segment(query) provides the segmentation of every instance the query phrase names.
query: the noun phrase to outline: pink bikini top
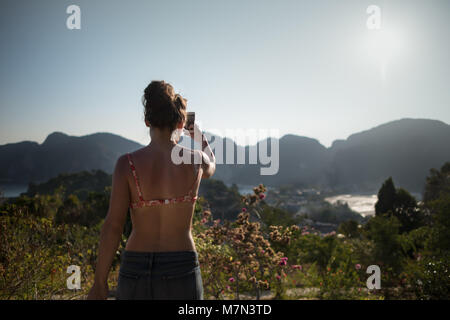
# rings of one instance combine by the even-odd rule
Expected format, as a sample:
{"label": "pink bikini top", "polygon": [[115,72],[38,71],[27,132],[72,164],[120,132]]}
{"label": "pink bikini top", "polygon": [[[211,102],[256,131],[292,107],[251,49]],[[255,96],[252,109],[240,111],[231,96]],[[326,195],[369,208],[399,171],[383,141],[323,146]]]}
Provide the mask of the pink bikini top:
{"label": "pink bikini top", "polygon": [[140,187],[134,164],[131,157],[131,153],[127,153],[129,163],[135,182],[139,198],[139,201],[133,202],[130,203],[130,208],[134,209],[139,208],[151,206],[169,204],[185,202],[195,202],[198,197],[197,195],[193,196],[193,188],[200,176],[201,171],[199,170],[200,168],[194,165],[194,172],[196,178],[187,195],[179,197],[166,199],[144,200]]}

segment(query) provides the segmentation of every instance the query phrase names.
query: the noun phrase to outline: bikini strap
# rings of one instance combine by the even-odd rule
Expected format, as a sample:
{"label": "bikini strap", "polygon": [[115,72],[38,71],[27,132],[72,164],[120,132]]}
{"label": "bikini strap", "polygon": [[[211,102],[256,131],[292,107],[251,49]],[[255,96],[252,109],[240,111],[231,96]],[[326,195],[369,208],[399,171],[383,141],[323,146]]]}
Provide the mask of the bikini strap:
{"label": "bikini strap", "polygon": [[127,153],[128,161],[134,178],[139,198],[139,199],[142,203],[144,201],[140,187],[138,178],[136,172],[134,164],[132,160],[131,155],[130,153]]}

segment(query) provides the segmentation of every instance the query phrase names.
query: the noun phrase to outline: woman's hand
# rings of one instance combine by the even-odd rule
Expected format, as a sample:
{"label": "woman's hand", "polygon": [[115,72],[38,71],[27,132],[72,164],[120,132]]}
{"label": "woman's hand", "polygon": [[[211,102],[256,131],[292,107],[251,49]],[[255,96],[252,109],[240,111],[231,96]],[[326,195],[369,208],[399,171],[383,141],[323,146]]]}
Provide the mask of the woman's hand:
{"label": "woman's hand", "polygon": [[188,135],[195,141],[201,144],[203,141],[203,134],[200,128],[197,124],[198,123],[195,123],[189,127],[188,130],[184,129],[184,133],[187,135]]}
{"label": "woman's hand", "polygon": [[107,283],[101,284],[94,283],[94,284],[89,293],[87,297],[88,300],[106,300],[108,296],[109,290]]}

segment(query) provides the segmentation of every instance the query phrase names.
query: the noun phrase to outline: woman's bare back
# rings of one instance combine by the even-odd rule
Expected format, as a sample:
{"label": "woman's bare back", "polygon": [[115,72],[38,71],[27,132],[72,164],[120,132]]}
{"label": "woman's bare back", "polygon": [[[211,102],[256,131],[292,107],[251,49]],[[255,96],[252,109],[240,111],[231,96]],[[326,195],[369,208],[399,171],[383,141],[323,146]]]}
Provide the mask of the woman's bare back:
{"label": "woman's bare back", "polygon": [[[133,228],[126,246],[126,250],[154,252],[159,251],[195,251],[195,245],[192,238],[191,225],[195,202],[179,202],[181,203],[166,204],[130,209]],[[197,179],[197,170],[202,170],[201,166],[193,164],[174,164],[171,159],[171,148],[157,149],[150,146],[135,151],[132,156],[142,195],[144,200],[167,199],[185,196],[192,190],[193,196],[197,194],[201,179]],[[130,192],[130,198],[132,202],[140,201],[134,177],[130,169],[127,179]],[[192,150],[183,148],[183,152],[192,152]]]}

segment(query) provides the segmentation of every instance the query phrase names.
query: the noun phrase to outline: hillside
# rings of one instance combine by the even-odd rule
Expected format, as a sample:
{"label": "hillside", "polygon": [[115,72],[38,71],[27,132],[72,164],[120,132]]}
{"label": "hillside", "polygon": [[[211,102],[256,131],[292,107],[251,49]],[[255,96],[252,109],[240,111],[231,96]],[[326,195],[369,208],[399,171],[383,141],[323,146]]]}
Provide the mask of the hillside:
{"label": "hillside", "polygon": [[0,182],[7,183],[11,182],[16,183],[42,182],[54,177],[61,173],[71,173],[99,169],[109,173],[113,171],[114,165],[119,156],[125,153],[139,149],[142,145],[114,134],[108,133],[97,133],[79,137],[71,136],[58,132],[54,132],[48,136],[42,144],[28,141],[0,146]]}
{"label": "hillside", "polygon": [[[232,140],[206,133],[210,141],[214,141],[223,146],[224,154],[216,153],[216,159],[225,159],[227,154],[225,146],[227,142],[234,146],[234,159],[238,150],[244,150],[246,155],[246,164],[218,164],[214,178],[224,182],[248,185],[256,185],[260,183],[271,186],[291,185],[301,187],[331,188],[340,192],[375,192],[386,178],[392,176],[397,185],[413,192],[421,192],[430,168],[441,167],[443,163],[450,160],[450,126],[441,121],[424,119],[402,119],[380,125],[365,131],[350,135],[347,139],[334,141],[331,147],[326,148],[315,139],[293,135],[285,135],[279,139],[279,170],[276,175],[262,176],[260,172],[261,164],[248,165],[248,155],[250,150],[259,149],[262,140],[255,145],[243,147],[235,144]],[[69,136],[63,133],[56,132],[49,135],[42,144],[28,141],[0,146],[0,183],[15,183],[42,182],[63,173],[69,173],[99,169],[112,174],[115,162],[120,155],[144,147],[138,143],[110,133],[98,133],[79,137]],[[190,145],[190,138],[185,138],[182,145]],[[271,141],[269,137],[268,146]]]}

